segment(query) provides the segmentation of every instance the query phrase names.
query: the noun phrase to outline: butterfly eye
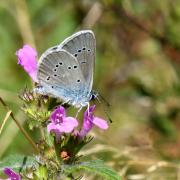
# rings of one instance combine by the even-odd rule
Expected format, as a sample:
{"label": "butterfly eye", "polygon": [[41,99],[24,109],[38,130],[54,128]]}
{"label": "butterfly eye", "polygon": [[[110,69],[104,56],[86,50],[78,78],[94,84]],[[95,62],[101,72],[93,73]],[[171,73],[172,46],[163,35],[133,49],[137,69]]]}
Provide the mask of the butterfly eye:
{"label": "butterfly eye", "polygon": [[59,65],[56,65],[56,67],[59,67]]}
{"label": "butterfly eye", "polygon": [[68,68],[69,69],[71,69],[70,65]]}
{"label": "butterfly eye", "polygon": [[58,74],[54,74],[55,78],[57,75]]}
{"label": "butterfly eye", "polygon": [[84,46],[82,50],[86,50],[86,48]]}
{"label": "butterfly eye", "polygon": [[55,73],[57,70],[58,69],[54,69]]}
{"label": "butterfly eye", "polygon": [[74,54],[75,57],[77,57],[77,54]]}
{"label": "butterfly eye", "polygon": [[78,52],[81,52],[81,49],[79,49]]}
{"label": "butterfly eye", "polygon": [[50,77],[48,75],[47,80],[50,80]]}
{"label": "butterfly eye", "polygon": [[92,94],[90,99],[93,100],[98,97],[94,94]]}
{"label": "butterfly eye", "polygon": [[62,61],[61,63],[60,61],[59,65],[63,65]]}
{"label": "butterfly eye", "polygon": [[78,66],[74,66],[74,69],[78,68],[76,67]]}
{"label": "butterfly eye", "polygon": [[80,82],[79,78],[77,81],[78,82]]}
{"label": "butterfly eye", "polygon": [[89,52],[92,50],[88,49],[88,53]]}

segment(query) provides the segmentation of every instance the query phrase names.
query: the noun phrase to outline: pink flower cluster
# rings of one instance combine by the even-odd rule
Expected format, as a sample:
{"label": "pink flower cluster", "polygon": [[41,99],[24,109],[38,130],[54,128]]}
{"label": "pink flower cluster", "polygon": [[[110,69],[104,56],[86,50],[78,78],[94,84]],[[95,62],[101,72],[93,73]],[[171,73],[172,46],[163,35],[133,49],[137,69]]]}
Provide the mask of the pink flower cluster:
{"label": "pink flower cluster", "polygon": [[[73,131],[78,125],[78,122],[75,118],[71,117],[66,117],[66,115],[65,110],[63,106],[58,106],[52,113],[50,118],[51,122],[51,123],[48,124],[47,128],[48,132],[55,132],[58,138],[62,133],[69,133]],[[100,118],[93,115],[93,112],[95,108],[95,105],[91,106],[90,107],[90,108],[85,111],[84,116],[82,128],[81,128],[80,132],[76,131],[76,135],[77,135],[82,138],[92,129],[94,125],[102,129],[107,129],[108,127],[108,125],[106,121]]]}

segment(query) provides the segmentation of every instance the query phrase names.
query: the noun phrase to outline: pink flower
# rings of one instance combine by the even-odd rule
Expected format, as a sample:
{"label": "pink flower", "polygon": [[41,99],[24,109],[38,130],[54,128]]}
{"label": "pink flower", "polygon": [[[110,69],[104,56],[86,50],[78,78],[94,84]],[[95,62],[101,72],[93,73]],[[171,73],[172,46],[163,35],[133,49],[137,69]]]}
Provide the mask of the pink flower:
{"label": "pink flower", "polygon": [[18,58],[18,64],[20,64],[29,75],[32,79],[34,82],[38,82],[37,77],[37,63],[36,56],[37,58],[37,53],[35,49],[28,45],[24,45],[22,49],[19,49],[16,53],[16,54]]}
{"label": "pink flower", "polygon": [[58,106],[52,113],[50,118],[51,122],[51,123],[48,124],[47,128],[48,132],[52,132],[51,131],[55,132],[57,136],[61,135],[63,133],[69,133],[73,131],[75,127],[79,126],[78,125],[78,121],[75,118],[71,117],[66,117],[65,108],[62,106]]}
{"label": "pink flower", "polygon": [[21,179],[20,175],[15,172],[10,168],[4,168],[3,172],[8,176],[8,179],[6,180],[21,180]]}
{"label": "pink flower", "polygon": [[86,136],[86,135],[93,127],[95,125],[100,128],[103,129],[107,129],[108,127],[108,125],[106,121],[100,118],[93,115],[93,112],[95,108],[95,105],[91,106],[90,105],[89,109],[86,110],[84,114],[83,125],[81,131],[80,130],[79,135],[82,139],[82,137]]}

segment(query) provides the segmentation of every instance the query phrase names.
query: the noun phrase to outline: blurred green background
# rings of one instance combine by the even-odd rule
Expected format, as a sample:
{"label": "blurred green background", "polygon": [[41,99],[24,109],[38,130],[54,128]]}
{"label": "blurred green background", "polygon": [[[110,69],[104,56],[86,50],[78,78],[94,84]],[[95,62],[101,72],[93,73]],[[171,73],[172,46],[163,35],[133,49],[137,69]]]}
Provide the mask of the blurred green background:
{"label": "blurred green background", "polygon": [[[96,67],[94,77],[94,89],[99,91],[107,100],[111,105],[109,111],[113,122],[107,131],[103,131],[94,128],[92,134],[95,138],[82,153],[91,159],[96,158],[103,159],[110,166],[117,170],[119,174],[128,179],[180,179],[180,85],[179,81],[180,71],[180,0],[165,0],[161,1],[153,0],[69,0],[2,0],[0,2],[0,95],[12,110],[19,122],[27,129],[26,118],[27,118],[21,110],[22,103],[18,97],[18,95],[26,86],[30,88],[31,84],[30,78],[17,63],[15,52],[26,43],[31,45],[37,49],[39,56],[48,48],[58,44],[68,36],[79,30],[90,29],[94,31],[96,38],[97,44]],[[33,151],[27,141],[18,129],[14,122],[9,118],[4,128],[0,137],[0,158],[16,153],[31,154]],[[97,105],[96,114],[107,119],[101,105]],[[0,103],[0,124],[1,124],[7,112]],[[37,137],[29,132],[32,136]]]}

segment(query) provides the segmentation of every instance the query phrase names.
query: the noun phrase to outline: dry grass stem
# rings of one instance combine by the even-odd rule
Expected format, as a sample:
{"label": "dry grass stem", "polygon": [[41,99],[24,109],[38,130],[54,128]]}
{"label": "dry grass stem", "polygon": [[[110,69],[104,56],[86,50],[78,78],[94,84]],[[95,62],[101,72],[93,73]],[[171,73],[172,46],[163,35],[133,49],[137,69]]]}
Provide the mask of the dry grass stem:
{"label": "dry grass stem", "polygon": [[99,2],[95,2],[97,3],[94,3],[89,11],[83,21],[83,27],[88,28],[92,28],[94,26],[101,16],[102,12],[102,8],[100,3]]}
{"label": "dry grass stem", "polygon": [[16,11],[16,20],[18,24],[24,43],[25,43],[32,45],[35,49],[35,42],[32,31],[30,23],[30,19],[28,11],[28,8],[25,0],[14,0],[15,3],[14,3]]}
{"label": "dry grass stem", "polygon": [[11,114],[12,111],[10,109],[6,114],[6,115],[3,121],[2,122],[1,126],[0,127],[0,136],[1,134],[3,129],[8,119]]}

